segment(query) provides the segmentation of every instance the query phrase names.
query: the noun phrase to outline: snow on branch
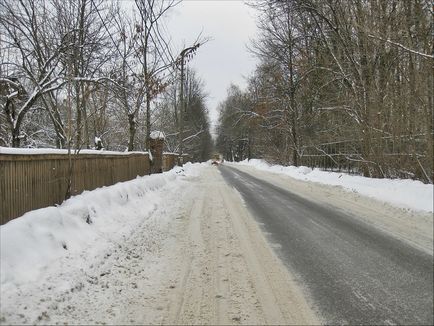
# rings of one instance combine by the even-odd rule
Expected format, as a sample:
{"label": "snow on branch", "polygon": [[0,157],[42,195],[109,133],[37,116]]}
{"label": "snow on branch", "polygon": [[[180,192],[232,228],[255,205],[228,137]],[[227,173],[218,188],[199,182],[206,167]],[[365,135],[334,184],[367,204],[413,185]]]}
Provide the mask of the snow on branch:
{"label": "snow on branch", "polygon": [[185,142],[198,136],[206,130],[203,129],[198,132],[194,134],[183,139],[183,142]]}
{"label": "snow on branch", "polygon": [[20,88],[20,84],[8,78],[1,78],[0,76],[0,83],[4,83],[9,84],[15,88]]}
{"label": "snow on branch", "polygon": [[14,92],[6,96],[7,100],[10,100],[15,97],[18,96],[18,91],[14,91]]}
{"label": "snow on branch", "polygon": [[431,59],[434,59],[434,56],[411,49],[399,43],[392,41],[388,39],[381,38],[381,37],[370,34],[368,36],[371,38],[378,39],[384,42],[386,42],[401,48],[402,49],[406,51],[423,57]]}
{"label": "snow on branch", "polygon": [[71,79],[73,80],[71,81],[86,82],[95,83],[99,83],[104,81],[109,82],[115,85],[120,88],[124,88],[126,87],[122,86],[112,79],[107,77],[90,78],[84,77],[75,77]]}

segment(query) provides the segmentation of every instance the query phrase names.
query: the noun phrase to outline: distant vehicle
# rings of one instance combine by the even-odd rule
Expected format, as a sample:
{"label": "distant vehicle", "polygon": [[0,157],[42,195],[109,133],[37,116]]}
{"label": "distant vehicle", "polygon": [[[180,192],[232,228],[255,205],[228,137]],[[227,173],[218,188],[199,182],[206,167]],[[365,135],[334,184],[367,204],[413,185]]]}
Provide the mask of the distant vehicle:
{"label": "distant vehicle", "polygon": [[211,164],[217,166],[221,163],[223,163],[223,159],[221,155],[219,154],[214,154],[213,157]]}

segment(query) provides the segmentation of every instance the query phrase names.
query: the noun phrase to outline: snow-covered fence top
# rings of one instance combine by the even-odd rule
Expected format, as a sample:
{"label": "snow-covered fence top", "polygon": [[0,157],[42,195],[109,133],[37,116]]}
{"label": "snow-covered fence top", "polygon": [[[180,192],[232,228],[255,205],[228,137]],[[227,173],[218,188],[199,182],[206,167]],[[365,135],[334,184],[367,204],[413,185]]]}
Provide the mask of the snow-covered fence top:
{"label": "snow-covered fence top", "polygon": [[[54,154],[64,154],[62,155],[68,154],[68,150],[66,149],[39,148],[18,148],[0,147],[0,154],[17,155],[31,155]],[[71,152],[72,154],[89,155],[122,155],[120,156],[129,155],[136,155],[134,154],[146,155],[149,153],[145,152],[123,152],[100,150],[95,150],[84,149],[80,150],[72,150]]]}

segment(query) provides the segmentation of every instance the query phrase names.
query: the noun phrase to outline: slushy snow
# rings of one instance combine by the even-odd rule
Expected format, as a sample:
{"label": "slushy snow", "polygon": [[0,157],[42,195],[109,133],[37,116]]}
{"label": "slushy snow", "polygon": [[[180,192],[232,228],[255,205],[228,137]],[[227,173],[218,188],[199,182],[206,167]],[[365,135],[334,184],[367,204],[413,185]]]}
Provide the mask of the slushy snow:
{"label": "slushy snow", "polygon": [[425,184],[419,181],[404,179],[386,179],[370,178],[342,173],[323,171],[317,168],[313,169],[303,166],[298,167],[290,166],[272,165],[263,160],[255,159],[245,160],[236,164],[251,166],[259,170],[286,175],[295,179],[342,187],[343,189],[361,194],[393,205],[402,208],[431,212],[433,212],[433,184]]}

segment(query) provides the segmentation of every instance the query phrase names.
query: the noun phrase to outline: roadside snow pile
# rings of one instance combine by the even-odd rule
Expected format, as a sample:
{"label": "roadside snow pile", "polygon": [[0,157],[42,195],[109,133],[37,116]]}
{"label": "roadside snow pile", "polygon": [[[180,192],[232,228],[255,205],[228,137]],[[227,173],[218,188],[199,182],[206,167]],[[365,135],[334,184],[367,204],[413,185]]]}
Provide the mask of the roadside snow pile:
{"label": "roadside snow pile", "polygon": [[357,192],[362,195],[368,196],[394,205],[403,208],[433,212],[433,185],[423,183],[419,181],[404,179],[379,179],[350,175],[345,173],[329,172],[302,166],[300,167],[291,166],[271,165],[263,160],[254,159],[240,162],[238,164],[255,167],[256,169],[275,173],[287,175],[295,179],[320,183],[329,185],[340,186],[349,191]]}
{"label": "roadside snow pile", "polygon": [[179,189],[185,176],[196,176],[200,165],[190,163],[162,174],[140,177],[133,180],[85,192],[66,201],[61,206],[44,208],[26,213],[22,217],[15,219],[0,227],[0,268],[2,292],[8,286],[15,286],[37,280],[51,269],[57,260],[62,258],[73,259],[86,252],[86,256],[91,257],[103,250],[109,243],[116,243],[128,237],[135,228],[146,220],[162,201],[168,191]]}

